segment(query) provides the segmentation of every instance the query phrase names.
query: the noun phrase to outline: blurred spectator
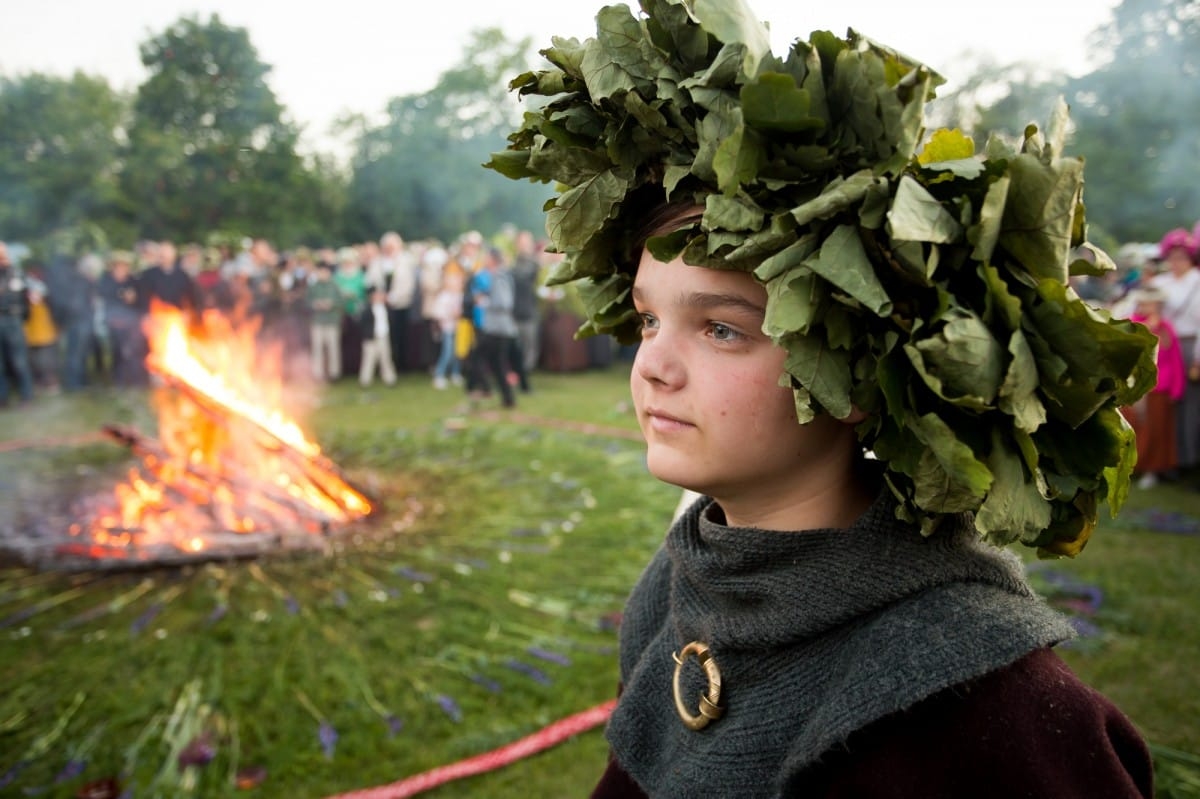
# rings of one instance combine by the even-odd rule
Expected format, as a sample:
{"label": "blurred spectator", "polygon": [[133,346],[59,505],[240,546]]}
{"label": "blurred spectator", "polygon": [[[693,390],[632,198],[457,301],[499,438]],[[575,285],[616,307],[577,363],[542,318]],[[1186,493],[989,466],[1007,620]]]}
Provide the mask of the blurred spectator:
{"label": "blurred spectator", "polygon": [[332,269],[329,263],[320,262],[315,265],[314,279],[306,288],[306,302],[311,319],[310,338],[312,374],[317,381],[334,381],[342,375],[341,354],[341,334],[344,302],[339,288],[332,278]]}
{"label": "blurred spectator", "polygon": [[111,350],[113,381],[120,386],[143,385],[147,379],[144,361],[147,350],[141,323],[143,302],[139,294],[138,282],[132,271],[134,256],[130,252],[116,251],[109,255],[107,270],[99,278],[97,291],[101,307],[101,314]]}
{"label": "blurred spectator", "polygon": [[389,315],[390,347],[394,366],[397,371],[403,371],[410,367],[410,323],[419,321],[413,312],[416,307],[418,267],[414,254],[408,250],[402,237],[396,231],[388,231],[381,237],[377,248],[367,253],[368,262],[366,282],[385,291]]}
{"label": "blurred spectator", "polygon": [[479,336],[477,368],[481,370],[480,381],[482,390],[486,392],[488,379],[499,389],[504,407],[509,408],[516,406],[513,385],[518,379],[509,361],[518,332],[512,314],[514,296],[512,276],[504,266],[501,253],[497,250],[490,250],[482,268],[472,281],[472,294],[474,302],[475,326]]}
{"label": "blurred spectator", "polygon": [[387,294],[382,286],[374,286],[369,289],[369,299],[359,319],[359,327],[362,340],[362,349],[359,382],[364,388],[373,382],[375,373],[379,372],[384,383],[389,386],[394,385],[397,378],[391,350],[391,337],[389,329],[391,316],[387,302]]}
{"label": "blurred spectator", "polygon": [[35,387],[56,394],[59,388],[58,369],[58,334],[48,296],[48,289],[43,277],[40,265],[31,264],[25,270],[25,282],[29,305],[29,312],[24,324],[24,330],[31,374]]}
{"label": "blurred spectator", "polygon": [[1178,337],[1188,376],[1183,398],[1177,405],[1178,462],[1182,469],[1194,469],[1200,465],[1200,271],[1196,267],[1198,244],[1190,231],[1181,228],[1168,231],[1160,241],[1159,255],[1165,269],[1147,280],[1145,285],[1162,290],[1165,297],[1161,314],[1173,327]]}
{"label": "blurred spectator", "polygon": [[359,252],[355,247],[347,246],[337,250],[337,268],[333,275],[333,280],[341,292],[343,307],[341,342],[342,371],[334,377],[357,375],[361,364],[362,337],[358,321],[366,303],[366,285],[364,265]]}
{"label": "blurred spectator", "polygon": [[442,285],[435,294],[431,314],[437,325],[437,331],[439,338],[439,355],[434,368],[433,384],[436,389],[445,389],[450,384],[462,385],[461,363],[457,353],[457,332],[462,315],[464,278],[459,270],[448,270],[442,274]]}
{"label": "blurred spectator", "polygon": [[187,312],[195,311],[199,306],[194,282],[190,276],[179,267],[177,252],[173,242],[163,241],[153,248],[147,248],[147,257],[152,259],[137,277],[139,298],[143,304],[143,310],[149,310],[154,302],[160,302]]}
{"label": "blurred spectator", "polygon": [[221,270],[222,256],[220,249],[211,247],[201,251],[199,269],[194,279],[198,307],[200,311],[215,310],[226,312],[232,309],[232,298],[228,282],[223,278]]}
{"label": "blurred spectator", "polygon": [[523,369],[522,374],[527,375],[535,369],[540,355],[538,300],[537,288],[540,282],[540,264],[537,254],[537,247],[532,232],[523,229],[516,234],[516,252],[511,270],[514,286],[514,299],[513,316],[517,326],[517,337]]}
{"label": "blurred spectator", "polygon": [[79,391],[88,384],[88,357],[95,350],[96,328],[96,306],[99,300],[97,290],[97,275],[100,270],[97,256],[85,255],[77,260],[69,258],[56,259],[53,265],[53,279],[51,283],[51,305],[63,344],[62,367],[62,387],[68,391]]}
{"label": "blurred spectator", "polygon": [[1158,337],[1157,363],[1158,373],[1156,387],[1131,408],[1123,408],[1122,412],[1135,430],[1137,446],[1136,470],[1140,477],[1138,483],[1139,488],[1149,488],[1156,484],[1160,475],[1178,468],[1176,418],[1176,405],[1183,398],[1186,380],[1183,356],[1175,329],[1163,314],[1165,295],[1160,289],[1151,288],[1136,289],[1133,296],[1134,312],[1130,318],[1143,324]]}
{"label": "blurred spectator", "polygon": [[11,263],[6,242],[0,241],[0,406],[8,405],[10,392],[9,381],[10,375],[15,381],[19,398],[23,402],[29,402],[33,396],[33,383],[23,323],[29,318],[30,306],[27,287],[23,277]]}

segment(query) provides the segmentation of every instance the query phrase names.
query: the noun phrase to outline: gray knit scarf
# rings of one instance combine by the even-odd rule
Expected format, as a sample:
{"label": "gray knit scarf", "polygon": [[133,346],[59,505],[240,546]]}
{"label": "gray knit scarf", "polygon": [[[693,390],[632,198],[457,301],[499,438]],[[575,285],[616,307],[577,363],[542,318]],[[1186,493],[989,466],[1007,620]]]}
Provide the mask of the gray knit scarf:
{"label": "gray knit scarf", "polygon": [[[695,503],[676,523],[629,598],[621,630],[622,696],[606,730],[619,764],[653,797],[778,797],[780,786],[866,725],[943,690],[1011,663],[1037,648],[1064,641],[1074,633],[1065,620],[1030,592],[1016,556],[978,541],[968,519],[957,520],[929,539],[894,518],[894,504],[885,492],[851,528],[784,533],[724,526],[721,509],[706,498]],[[709,645],[721,673],[724,716],[698,732],[685,728],[673,704],[673,654],[694,640]],[[685,660],[682,695],[693,712],[707,682],[695,658]]]}

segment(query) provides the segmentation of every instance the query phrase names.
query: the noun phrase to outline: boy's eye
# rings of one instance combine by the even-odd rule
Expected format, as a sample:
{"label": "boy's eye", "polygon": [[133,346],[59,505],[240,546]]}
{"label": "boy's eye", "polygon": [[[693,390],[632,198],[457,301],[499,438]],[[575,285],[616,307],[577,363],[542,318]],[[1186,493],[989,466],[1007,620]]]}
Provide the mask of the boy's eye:
{"label": "boy's eye", "polygon": [[641,323],[641,327],[643,330],[657,328],[657,319],[651,314],[643,312],[644,313],[639,313],[639,318]]}
{"label": "boy's eye", "polygon": [[732,328],[724,324],[718,322],[710,323],[710,331],[714,339],[720,341],[732,341],[740,338],[742,335]]}

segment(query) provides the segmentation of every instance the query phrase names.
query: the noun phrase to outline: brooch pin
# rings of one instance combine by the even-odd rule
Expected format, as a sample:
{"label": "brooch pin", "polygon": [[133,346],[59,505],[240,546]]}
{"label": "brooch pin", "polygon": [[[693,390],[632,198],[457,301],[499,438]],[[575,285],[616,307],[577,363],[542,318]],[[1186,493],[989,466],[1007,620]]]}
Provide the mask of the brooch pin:
{"label": "brooch pin", "polygon": [[[707,726],[710,722],[720,718],[725,710],[719,706],[721,686],[721,676],[715,660],[708,646],[698,641],[693,641],[685,646],[680,653],[672,653],[672,657],[676,664],[673,680],[674,701],[678,713],[683,722],[689,729],[700,730]],[[680,679],[683,665],[689,655],[695,655],[699,664],[705,671],[708,681],[708,691],[699,695],[699,715],[693,715],[684,704],[681,696]]]}

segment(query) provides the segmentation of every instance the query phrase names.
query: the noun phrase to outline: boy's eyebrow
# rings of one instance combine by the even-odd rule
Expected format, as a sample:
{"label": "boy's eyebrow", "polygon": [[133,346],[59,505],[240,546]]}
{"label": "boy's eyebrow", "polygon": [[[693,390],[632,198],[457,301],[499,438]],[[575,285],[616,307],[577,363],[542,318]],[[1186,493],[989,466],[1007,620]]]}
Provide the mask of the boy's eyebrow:
{"label": "boy's eyebrow", "polygon": [[[736,293],[698,292],[681,292],[677,299],[677,303],[685,307],[701,310],[710,310],[720,308],[739,310],[759,315],[765,315],[765,306],[761,304]],[[644,301],[644,293],[635,285],[631,291],[633,301]]]}

